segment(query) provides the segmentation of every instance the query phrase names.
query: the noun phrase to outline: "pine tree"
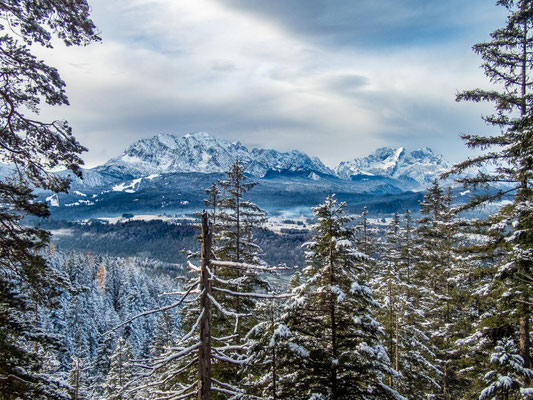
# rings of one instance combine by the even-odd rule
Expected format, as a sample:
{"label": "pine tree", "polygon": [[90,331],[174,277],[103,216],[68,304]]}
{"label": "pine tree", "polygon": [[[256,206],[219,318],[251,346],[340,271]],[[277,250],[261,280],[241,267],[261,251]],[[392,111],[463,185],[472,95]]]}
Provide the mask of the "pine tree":
{"label": "pine tree", "polygon": [[245,368],[244,374],[245,393],[252,399],[259,398],[271,400],[290,399],[295,395],[290,388],[294,378],[294,365],[295,357],[292,351],[294,343],[290,342],[291,333],[283,320],[285,301],[274,298],[260,302],[256,307],[255,311],[258,316],[258,323],[247,335],[250,341],[249,350],[251,361]]}
{"label": "pine tree", "polygon": [[[227,171],[225,180],[219,181],[218,185],[222,194],[219,199],[218,214],[211,215],[211,220],[215,222],[212,227],[213,233],[212,251],[218,260],[240,263],[259,264],[265,264],[260,258],[262,250],[255,242],[253,235],[253,230],[261,227],[266,219],[266,212],[246,198],[247,193],[255,186],[256,182],[249,182],[245,172],[245,167],[242,163],[237,161]],[[257,299],[251,298],[236,297],[219,291],[213,294],[215,300],[225,307],[230,309],[239,314],[251,316],[240,321],[236,331],[232,318],[219,313],[213,316],[213,334],[217,337],[226,337],[236,334],[236,344],[244,341],[247,334],[258,322],[258,315],[255,311]],[[225,290],[249,293],[268,291],[268,284],[257,270],[252,269],[215,266],[216,275],[226,282],[218,282],[218,287]],[[217,372],[223,381],[237,385],[242,379],[242,368],[230,365]],[[212,206],[218,189],[212,188],[209,194],[208,204]],[[219,367],[215,365],[215,370]]]}
{"label": "pine tree", "polygon": [[70,387],[69,389],[70,399],[73,400],[88,400],[87,389],[87,371],[86,360],[74,357],[72,361],[72,365],[69,374],[68,382]]}
{"label": "pine tree", "polygon": [[500,266],[494,280],[494,287],[503,287],[507,289],[493,291],[494,296],[506,294],[501,300],[508,304],[499,317],[510,319],[507,325],[517,327],[519,342],[519,354],[523,359],[525,368],[531,367],[530,318],[530,307],[532,294],[533,210],[533,195],[530,187],[533,170],[533,103],[531,71],[533,67],[533,2],[529,0],[500,0],[497,4],[506,8],[508,13],[506,25],[491,34],[492,41],[474,45],[474,51],[482,57],[485,73],[492,83],[496,85],[496,90],[475,89],[459,93],[457,101],[491,102],[495,104],[496,113],[483,118],[488,124],[499,128],[499,134],[485,136],[481,135],[468,135],[462,136],[468,147],[485,151],[480,155],[455,165],[450,173],[460,173],[471,167],[490,166],[489,172],[480,171],[476,176],[463,177],[457,180],[469,187],[488,187],[492,190],[475,196],[469,206],[476,206],[502,199],[505,195],[512,198],[512,205],[501,210],[499,217],[494,219],[494,229],[505,227],[505,239],[494,244],[508,250],[506,258]]}
{"label": "pine tree", "polygon": [[395,399],[404,398],[382,381],[386,376],[395,374],[382,342],[383,328],[373,317],[374,310],[380,306],[373,299],[371,290],[362,278],[364,272],[360,262],[367,257],[353,248],[353,231],[345,227],[351,220],[344,215],[344,203],[338,204],[336,199],[332,196],[327,198],[325,204],[313,209],[318,219],[315,229],[316,233],[312,241],[306,244],[307,267],[304,271],[306,279],[295,291],[295,297],[286,316],[286,323],[291,333],[292,348],[298,360],[294,368],[294,387],[296,399],[322,398],[335,400],[342,399]]}
{"label": "pine tree", "polygon": [[417,259],[415,281],[420,289],[417,304],[427,318],[427,332],[432,338],[433,344],[437,350],[435,360],[442,374],[440,381],[442,389],[440,396],[444,399],[452,399],[461,395],[469,383],[460,371],[463,364],[462,357],[462,349],[456,345],[456,341],[468,335],[471,323],[468,306],[471,290],[468,279],[473,266],[460,250],[460,244],[464,245],[470,238],[462,231],[463,221],[457,218],[457,210],[451,207],[452,202],[451,187],[446,191],[441,188],[436,179],[421,203],[423,216],[418,222],[417,232],[419,244],[417,250]]}
{"label": "pine tree", "polygon": [[370,282],[374,274],[376,257],[378,252],[380,236],[376,229],[369,224],[368,217],[368,208],[365,206],[357,222],[355,230],[356,231],[355,242],[360,252],[368,256],[368,257],[362,265],[365,274],[364,278]]}
{"label": "pine tree", "polygon": [[43,122],[37,118],[40,102],[44,101],[49,105],[68,105],[63,82],[56,69],[47,65],[32,54],[30,44],[52,47],[52,38],[56,36],[68,45],[82,45],[98,39],[94,25],[89,18],[89,7],[86,1],[41,3],[27,0],[14,0],[0,4],[0,62],[2,70],[0,89],[0,162],[9,163],[14,167],[14,177],[0,180],[0,289],[2,296],[0,304],[0,397],[7,399],[22,397],[36,399],[64,398],[66,394],[56,380],[44,373],[39,373],[42,358],[51,347],[51,338],[33,324],[27,322],[39,305],[44,306],[57,294],[56,288],[64,285],[37,253],[48,241],[48,234],[42,230],[21,225],[21,219],[27,215],[42,217],[48,214],[46,205],[35,203],[31,188],[36,187],[56,191],[66,191],[69,181],[47,171],[57,167],[65,167],[78,174],[81,161],[79,155],[84,149],[72,136],[71,129],[65,121]]}
{"label": "pine tree", "polygon": [[[386,234],[386,242],[383,247],[384,253],[381,259],[378,283],[374,285],[375,287],[376,296],[382,305],[382,309],[379,315],[385,330],[386,342],[389,357],[396,370],[398,370],[399,364],[399,345],[398,341],[399,331],[399,320],[400,314],[399,303],[401,296],[402,283],[400,279],[400,269],[402,253],[400,218],[399,214],[395,213],[393,219],[388,228]],[[389,384],[393,387],[393,381],[392,376],[389,376]],[[372,274],[376,276],[376,271]],[[376,280],[374,276],[371,280]]]}
{"label": "pine tree", "polygon": [[494,369],[485,375],[485,379],[488,385],[481,393],[479,400],[508,400],[529,398],[530,392],[523,392],[523,381],[533,378],[533,370],[523,367],[524,361],[516,352],[516,346],[513,340],[508,337],[499,341],[490,358],[491,363]]}
{"label": "pine tree", "polygon": [[451,197],[447,196],[436,178],[432,185],[427,191],[421,204],[422,219],[418,220],[417,233],[418,246],[417,251],[416,279],[417,285],[421,289],[416,300],[417,307],[422,310],[427,320],[426,325],[426,331],[430,335],[437,350],[435,360],[442,372],[442,379],[435,378],[441,383],[441,394],[444,399],[451,399],[452,372],[449,354],[451,337],[447,329],[451,323],[450,311],[451,307],[450,283],[449,278],[453,272],[452,255],[452,241],[450,223],[453,217],[450,210],[451,202]]}
{"label": "pine tree", "polygon": [[[247,277],[254,272],[270,272],[276,269],[265,266],[215,259],[211,247],[212,225],[208,223],[208,215],[205,211],[202,216],[202,247],[200,268],[189,262],[192,278],[183,291],[172,293],[182,298],[175,303],[157,310],[141,313],[129,321],[157,312],[163,312],[185,304],[182,310],[182,329],[174,345],[165,352],[153,359],[148,369],[148,383],[137,385],[137,390],[146,390],[153,395],[162,394],[171,398],[184,398],[196,396],[201,400],[231,398],[241,398],[246,394],[240,374],[244,366],[251,362],[250,343],[247,334],[239,334],[243,327],[253,316],[251,312],[241,312],[236,309],[246,300],[278,297],[257,291],[245,292],[243,288]],[[228,279],[218,275],[218,271],[236,270],[235,277]]]}
{"label": "pine tree", "polygon": [[176,322],[174,315],[172,315],[171,311],[163,311],[157,321],[156,327],[154,332],[153,349],[152,354],[157,356],[163,353],[169,349],[175,340],[176,333],[178,325]]}
{"label": "pine tree", "polygon": [[[219,205],[218,223],[213,225],[217,226],[217,235],[215,239],[219,241],[220,247],[216,254],[218,258],[229,261],[252,263],[259,262],[258,256],[262,251],[253,241],[252,229],[260,227],[266,221],[266,213],[251,201],[245,199],[244,195],[258,183],[249,182],[245,174],[245,166],[240,162],[235,162],[227,172],[227,179],[219,182],[219,187],[223,190],[223,195]],[[212,189],[209,195],[213,197],[215,193]],[[209,204],[213,203],[214,199],[209,198]],[[215,215],[211,218],[215,221]]]}
{"label": "pine tree", "polygon": [[111,363],[109,372],[106,379],[105,388],[106,395],[104,400],[122,400],[130,397],[125,392],[127,385],[131,382],[134,375],[133,356],[131,347],[127,341],[120,337],[118,340],[116,348],[111,358]]}
{"label": "pine tree", "polygon": [[378,316],[385,329],[385,336],[389,357],[394,368],[401,376],[388,375],[388,384],[406,397],[415,398],[423,398],[429,393],[433,393],[439,390],[440,386],[435,379],[441,374],[434,362],[435,350],[427,331],[426,320],[422,310],[417,307],[418,303],[415,299],[418,293],[424,290],[416,285],[413,279],[414,260],[413,231],[410,214],[408,211],[404,218],[405,226],[402,226],[400,216],[395,214],[386,232],[386,241],[383,245],[381,258],[373,277],[376,297],[382,305]]}

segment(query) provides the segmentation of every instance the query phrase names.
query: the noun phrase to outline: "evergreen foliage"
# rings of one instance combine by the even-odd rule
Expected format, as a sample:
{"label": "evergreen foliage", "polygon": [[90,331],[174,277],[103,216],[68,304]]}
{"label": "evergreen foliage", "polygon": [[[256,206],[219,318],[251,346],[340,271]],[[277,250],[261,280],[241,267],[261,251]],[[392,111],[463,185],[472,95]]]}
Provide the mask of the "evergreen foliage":
{"label": "evergreen foliage", "polygon": [[[457,179],[468,187],[486,186],[497,189],[496,195],[483,194],[476,196],[469,205],[470,207],[501,199],[506,196],[512,200],[512,204],[502,209],[496,217],[491,228],[502,233],[497,240],[492,242],[493,249],[499,248],[506,253],[493,279],[490,289],[491,295],[506,306],[498,305],[489,316],[491,320],[498,323],[485,331],[484,335],[497,333],[499,328],[506,326],[515,332],[499,333],[499,339],[509,335],[519,337],[519,353],[526,369],[531,366],[530,319],[530,305],[532,301],[532,264],[533,260],[532,219],[533,207],[531,185],[533,170],[533,133],[531,128],[533,120],[533,80],[531,74],[533,66],[533,2],[529,0],[501,0],[497,3],[508,11],[507,24],[491,34],[491,41],[474,45],[474,51],[482,57],[485,74],[495,86],[494,90],[473,89],[458,94],[457,101],[494,102],[495,113],[482,118],[489,124],[499,128],[499,134],[485,136],[481,135],[466,135],[462,137],[469,148],[483,150],[482,154],[455,165],[450,174],[459,173],[471,167],[489,167],[488,171],[482,169],[476,176]],[[530,382],[526,376],[524,383]]]}
{"label": "evergreen foliage", "polygon": [[14,164],[16,173],[12,180],[0,179],[0,287],[2,295],[0,306],[0,396],[4,399],[18,398],[47,399],[66,398],[66,391],[59,379],[44,366],[55,341],[39,327],[39,306],[51,306],[50,302],[57,294],[57,288],[64,285],[37,252],[48,242],[48,234],[42,230],[22,226],[20,222],[24,215],[42,217],[48,214],[46,205],[35,203],[31,188],[38,187],[55,191],[67,191],[69,181],[47,172],[56,167],[65,167],[80,175],[79,167],[82,162],[79,155],[84,149],[74,138],[68,123],[59,121],[43,122],[38,120],[39,104],[43,101],[52,106],[68,104],[64,83],[56,69],[39,60],[32,54],[30,45],[37,44],[52,48],[52,38],[56,36],[68,45],[83,45],[99,39],[89,15],[89,7],[85,0],[73,2],[37,2],[26,0],[14,0],[0,3],[0,62],[1,66],[0,93],[0,162]]}
{"label": "evergreen foliage", "polygon": [[434,361],[435,357],[435,348],[431,342],[427,326],[427,317],[418,306],[420,304],[419,297],[425,289],[424,282],[419,282],[422,286],[418,286],[417,281],[413,279],[414,273],[414,246],[412,242],[414,237],[409,211],[404,217],[405,225],[401,226],[401,217],[396,213],[386,231],[386,240],[383,245],[382,254],[378,263],[378,268],[373,275],[373,284],[375,288],[376,298],[383,304],[378,316],[384,327],[388,353],[394,367],[400,376],[389,375],[388,380],[389,385],[400,392],[404,396],[412,398],[422,398],[430,393],[438,392],[441,387],[438,383],[441,373]]}
{"label": "evergreen foliage", "polygon": [[313,396],[326,399],[398,399],[404,398],[383,382],[385,376],[398,374],[392,369],[386,350],[381,341],[384,329],[373,317],[374,312],[379,306],[372,297],[372,292],[362,277],[364,272],[360,261],[368,257],[353,248],[353,231],[345,226],[351,219],[343,214],[344,203],[338,204],[334,197],[328,197],[324,204],[314,209],[318,222],[315,227],[316,234],[311,242],[306,244],[308,264],[304,271],[306,280],[293,290],[295,295],[286,316],[286,324],[291,333],[292,350],[298,357],[293,368],[295,399],[307,399]]}
{"label": "evergreen foliage", "polygon": [[106,400],[123,400],[130,397],[125,392],[126,387],[132,380],[134,375],[133,354],[129,343],[121,337],[118,340],[115,351],[110,359],[110,368],[105,385]]}
{"label": "evergreen foliage", "polygon": [[528,398],[527,392],[522,393],[527,396],[523,397],[520,389],[523,387],[523,380],[533,378],[533,370],[523,367],[524,361],[516,352],[516,346],[513,340],[508,337],[499,341],[490,358],[491,364],[494,369],[488,372],[485,376],[488,385],[481,393],[479,400],[501,400],[506,400]]}
{"label": "evergreen foliage", "polygon": [[[245,166],[239,162],[235,162],[227,172],[227,179],[219,182],[219,186],[222,191],[222,196],[219,206],[220,211],[217,217],[213,215],[211,219],[217,230],[215,238],[219,243],[220,248],[216,250],[217,257],[223,260],[250,263],[260,262],[258,256],[262,251],[254,242],[251,228],[260,226],[266,221],[266,212],[262,210],[254,203],[245,199],[244,195],[255,186],[256,182],[249,182],[245,174]],[[213,204],[216,190],[212,188],[209,194],[208,204]]]}
{"label": "evergreen foliage", "polygon": [[441,383],[441,398],[446,399],[453,399],[460,391],[458,387],[455,340],[461,332],[457,332],[457,325],[460,319],[459,304],[456,300],[457,292],[460,288],[455,284],[459,274],[459,268],[461,261],[455,251],[459,241],[455,219],[455,210],[451,208],[451,190],[445,191],[436,179],[427,192],[421,204],[421,210],[423,217],[418,221],[417,234],[419,244],[417,248],[417,265],[416,278],[421,289],[417,306],[425,314],[427,334],[431,335],[433,344],[436,348],[435,361],[442,374],[441,379],[437,374],[434,379]]}

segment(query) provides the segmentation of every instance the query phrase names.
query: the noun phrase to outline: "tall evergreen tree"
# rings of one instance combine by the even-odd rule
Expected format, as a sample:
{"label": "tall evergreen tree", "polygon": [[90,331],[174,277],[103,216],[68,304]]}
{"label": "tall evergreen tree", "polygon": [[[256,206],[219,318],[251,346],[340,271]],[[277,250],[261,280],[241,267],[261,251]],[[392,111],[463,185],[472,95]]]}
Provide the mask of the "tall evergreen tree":
{"label": "tall evergreen tree", "polygon": [[460,173],[471,167],[490,166],[489,172],[479,172],[476,176],[464,177],[457,180],[471,187],[488,187],[495,191],[477,195],[469,205],[475,206],[511,196],[512,205],[501,210],[495,224],[495,230],[505,226],[505,238],[493,244],[508,249],[506,258],[501,265],[493,282],[494,296],[506,295],[500,298],[507,306],[500,315],[502,321],[507,320],[507,324],[517,328],[512,336],[517,337],[519,342],[519,353],[526,369],[531,366],[530,319],[530,305],[532,301],[533,225],[533,197],[531,187],[531,179],[533,175],[533,78],[531,73],[533,66],[533,2],[529,0],[500,0],[496,3],[508,11],[506,25],[491,34],[491,41],[474,45],[474,51],[482,57],[485,74],[496,87],[492,90],[473,89],[458,94],[457,100],[480,102],[485,101],[494,103],[496,112],[483,118],[488,124],[499,128],[500,133],[492,135],[464,135],[463,138],[469,148],[485,150],[482,154],[455,165],[450,173]]}
{"label": "tall evergreen tree", "polygon": [[457,356],[454,342],[457,337],[458,324],[461,319],[460,305],[456,300],[460,288],[455,283],[454,277],[459,273],[461,261],[456,252],[459,240],[454,211],[451,206],[451,189],[445,191],[436,179],[427,192],[421,204],[421,210],[423,217],[418,221],[417,234],[419,242],[417,260],[416,278],[420,296],[417,305],[426,314],[428,334],[432,337],[433,343],[437,349],[436,360],[442,373],[441,385],[442,389],[440,397],[444,399],[453,399],[462,391],[457,376]]}
{"label": "tall evergreen tree", "polygon": [[131,347],[127,341],[120,337],[118,340],[116,348],[111,358],[111,363],[109,373],[108,373],[105,385],[105,390],[106,394],[104,398],[107,400],[122,400],[130,397],[124,391],[134,376],[133,355]]}
{"label": "tall evergreen tree", "polygon": [[[177,307],[184,303],[182,310],[182,330],[174,345],[165,352],[157,356],[149,366],[148,383],[136,386],[138,390],[143,389],[156,396],[161,394],[170,398],[178,398],[197,397],[203,400],[211,399],[242,398],[246,394],[242,380],[243,366],[249,364],[253,356],[250,350],[251,343],[247,334],[249,332],[247,320],[252,320],[257,324],[257,316],[252,315],[254,308],[247,308],[249,303],[255,306],[253,299],[262,299],[276,297],[262,292],[255,288],[250,292],[246,291],[248,277],[257,272],[269,272],[276,270],[263,265],[256,265],[216,259],[211,249],[212,225],[208,223],[208,215],[205,211],[202,217],[202,235],[201,268],[189,263],[193,278],[186,286],[185,291],[173,293],[184,297],[173,305],[149,312],[141,313],[135,318]],[[221,271],[226,274],[230,270],[235,270],[234,278],[218,275]]]}
{"label": "tall evergreen tree", "polygon": [[417,281],[413,279],[414,265],[413,229],[409,212],[404,216],[405,226],[402,226],[400,216],[396,213],[387,230],[386,241],[383,245],[381,258],[373,277],[376,297],[382,305],[378,315],[385,329],[385,336],[389,357],[395,370],[399,372],[401,376],[388,375],[388,383],[406,397],[415,398],[423,398],[428,394],[438,392],[441,386],[437,383],[440,372],[434,361],[435,353],[427,327],[427,315],[419,308],[418,293],[425,291],[424,287],[418,288]]}
{"label": "tall evergreen tree", "polygon": [[31,188],[38,187],[55,191],[65,191],[68,187],[68,181],[46,171],[59,166],[68,168],[78,175],[81,162],[79,155],[84,149],[72,136],[71,129],[65,121],[41,122],[37,116],[40,102],[44,101],[49,105],[68,105],[63,82],[57,70],[32,55],[30,44],[52,47],[52,38],[56,36],[68,45],[82,45],[98,39],[94,25],[89,18],[89,7],[85,0],[73,2],[37,2],[26,0],[15,0],[0,3],[0,122],[0,162],[9,163],[14,167],[13,179],[0,179],[0,290],[2,294],[0,307],[0,397],[7,399],[22,397],[37,399],[63,398],[65,394],[56,381],[42,372],[40,354],[50,348],[50,338],[34,324],[26,322],[31,319],[31,310],[38,310],[38,305],[45,305],[61,282],[37,253],[48,241],[48,234],[38,229],[23,226],[20,222],[25,215],[40,217],[47,216],[47,207],[34,202]]}
{"label": "tall evergreen tree", "polygon": [[[237,161],[228,170],[226,179],[218,183],[223,192],[219,205],[220,212],[216,218],[217,235],[215,239],[219,241],[220,247],[216,254],[218,258],[229,261],[255,263],[259,261],[258,256],[262,250],[254,243],[252,229],[262,226],[266,219],[266,213],[255,204],[244,197],[246,193],[255,186],[257,182],[249,182],[245,174],[245,167],[242,163]],[[213,188],[209,194],[210,198],[207,203],[212,204],[214,200]],[[211,219],[215,220],[215,214]]]}
{"label": "tall evergreen tree", "polygon": [[382,343],[383,327],[373,318],[374,311],[378,306],[372,296],[372,292],[362,277],[364,272],[360,262],[367,257],[353,248],[353,231],[345,226],[351,219],[344,215],[344,203],[338,204],[333,196],[327,198],[324,204],[314,209],[318,222],[315,227],[316,233],[312,241],[306,244],[308,265],[304,271],[306,279],[295,291],[295,297],[286,316],[286,324],[290,330],[293,347],[298,356],[294,371],[295,399],[323,398],[335,400],[344,399],[397,399],[404,398],[382,381],[387,375],[396,375]]}
{"label": "tall evergreen tree", "polygon": [[286,376],[288,371],[293,372],[290,357],[290,344],[287,340],[290,336],[290,331],[282,321],[281,314],[283,307],[277,299],[272,299],[261,302],[255,309],[259,316],[259,322],[248,334],[250,341],[249,352],[252,356],[252,360],[246,367],[244,375],[245,390],[251,399],[257,397],[270,400],[291,399],[292,393],[283,393],[283,388],[292,383],[292,379],[287,381]]}

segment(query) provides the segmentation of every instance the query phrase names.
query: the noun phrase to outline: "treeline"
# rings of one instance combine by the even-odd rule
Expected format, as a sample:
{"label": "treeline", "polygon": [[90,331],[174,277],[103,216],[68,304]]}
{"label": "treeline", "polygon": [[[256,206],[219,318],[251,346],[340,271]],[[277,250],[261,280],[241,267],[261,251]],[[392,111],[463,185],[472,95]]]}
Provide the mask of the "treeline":
{"label": "treeline", "polygon": [[[127,221],[114,224],[102,222],[97,220],[83,223],[55,220],[46,220],[41,222],[40,227],[52,231],[52,242],[62,251],[88,251],[98,254],[107,254],[111,256],[148,258],[162,261],[172,268],[172,264],[186,264],[187,253],[182,250],[199,251],[199,246],[197,239],[199,232],[197,224],[181,222],[177,224],[158,220],[148,221]],[[264,228],[258,227],[253,229],[254,238],[263,250],[263,259],[270,264],[285,263],[290,266],[303,266],[305,262],[304,255],[301,245],[309,239],[310,235],[309,231],[304,229],[300,230],[284,231],[281,235]],[[180,270],[168,270],[169,274],[178,274]]]}

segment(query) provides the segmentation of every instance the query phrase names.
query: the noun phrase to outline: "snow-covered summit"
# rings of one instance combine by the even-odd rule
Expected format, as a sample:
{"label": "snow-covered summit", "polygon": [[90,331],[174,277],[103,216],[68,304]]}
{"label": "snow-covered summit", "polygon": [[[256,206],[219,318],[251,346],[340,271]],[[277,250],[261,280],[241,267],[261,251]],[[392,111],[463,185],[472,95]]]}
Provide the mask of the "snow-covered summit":
{"label": "snow-covered summit", "polygon": [[157,173],[188,172],[210,173],[226,171],[237,159],[247,165],[247,172],[258,177],[264,177],[268,171],[314,171],[326,174],[333,174],[333,171],[328,168],[317,158],[312,158],[302,152],[295,150],[284,153],[273,150],[263,149],[255,149],[249,150],[239,142],[231,143],[222,139],[213,137],[206,133],[201,132],[179,136],[168,134],[160,134],[148,139],[142,139],[134,143],[126,149],[122,155],[109,161],[99,168],[109,173],[127,174],[133,176],[144,176]]}
{"label": "snow-covered summit", "polygon": [[373,154],[363,158],[357,158],[351,161],[341,162],[335,169],[336,175],[343,179],[350,179],[354,176],[361,175],[374,175],[394,178],[401,180],[415,181],[424,188],[442,173],[450,168],[450,164],[444,159],[442,155],[434,154],[432,150],[427,147],[408,152],[402,147],[395,149],[387,147],[377,149]]}
{"label": "snow-covered summit", "polygon": [[316,180],[322,175],[333,175],[345,180],[377,179],[381,177],[396,179],[402,182],[405,190],[424,188],[443,172],[450,168],[450,164],[441,155],[435,154],[427,147],[409,152],[402,147],[396,148],[383,147],[366,157],[342,162],[333,170],[327,167],[317,157],[311,157],[300,151],[280,152],[276,150],[256,148],[250,150],[239,142],[230,142],[202,132],[185,134],[184,136],[162,133],[153,137],[139,140],[132,144],[118,157],[111,159],[106,164],[88,171],[87,177],[97,176],[114,177],[119,180],[139,178],[157,174],[189,172],[204,173],[224,173],[237,159],[245,164],[248,173],[259,178],[265,177],[270,172],[301,172]]}

